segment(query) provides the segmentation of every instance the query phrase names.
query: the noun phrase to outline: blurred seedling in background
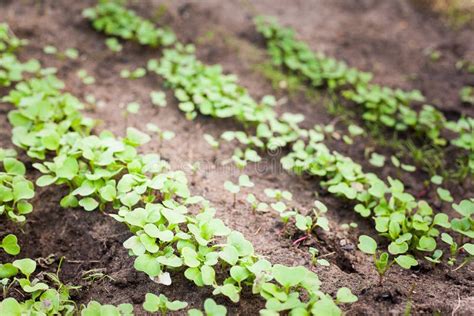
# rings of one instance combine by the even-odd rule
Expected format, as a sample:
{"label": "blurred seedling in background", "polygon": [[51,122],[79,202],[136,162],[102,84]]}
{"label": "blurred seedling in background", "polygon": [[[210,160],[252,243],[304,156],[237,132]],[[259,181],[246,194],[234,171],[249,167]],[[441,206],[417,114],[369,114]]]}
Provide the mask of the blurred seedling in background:
{"label": "blurred seedling in background", "polygon": [[77,75],[80,80],[81,78],[82,83],[86,85],[91,85],[95,83],[96,81],[94,77],[88,74],[88,73],[85,69],[81,69],[77,71],[76,75]]}
{"label": "blurred seedling in background", "polygon": [[175,133],[171,131],[165,130],[163,130],[156,125],[152,123],[148,123],[146,126],[147,130],[157,135],[161,144],[163,141],[167,141],[172,139],[175,137]]}
{"label": "blurred seedling in background", "polygon": [[132,80],[141,78],[145,76],[146,74],[146,69],[142,67],[140,67],[133,70],[124,69],[120,71],[120,77],[126,79],[132,79]]}
{"label": "blurred seedling in background", "polygon": [[251,206],[252,211],[253,213],[260,212],[267,212],[269,207],[269,206],[267,203],[258,201],[258,200],[254,194],[251,193],[247,195],[246,200]]}
{"label": "blurred seedling in background", "polygon": [[105,43],[109,50],[110,50],[113,52],[118,52],[122,51],[123,47],[120,43],[118,39],[113,37],[111,38],[107,38],[105,41]]}
{"label": "blurred seedling in background", "polygon": [[241,188],[245,187],[250,188],[254,186],[254,184],[250,179],[248,175],[243,174],[239,176],[238,183],[236,184],[230,181],[225,181],[224,186],[224,188],[228,191],[233,194],[233,207],[234,205],[235,207],[237,194],[241,191]]}

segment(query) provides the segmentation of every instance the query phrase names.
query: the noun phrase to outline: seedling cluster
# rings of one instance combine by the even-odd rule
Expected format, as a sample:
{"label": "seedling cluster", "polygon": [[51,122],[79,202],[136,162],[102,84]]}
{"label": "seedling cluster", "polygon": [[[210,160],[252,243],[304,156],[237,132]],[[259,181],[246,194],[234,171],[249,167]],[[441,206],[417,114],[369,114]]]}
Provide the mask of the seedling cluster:
{"label": "seedling cluster", "polygon": [[[199,286],[213,287],[213,295],[222,295],[237,303],[243,289],[247,288],[267,302],[263,313],[276,313],[286,311],[294,313],[316,313],[321,309],[329,309],[338,315],[341,311],[337,305],[348,302],[339,294],[336,300],[319,290],[320,282],[316,274],[302,266],[292,267],[271,263],[255,254],[253,245],[239,232],[231,230],[221,220],[214,217],[216,211],[204,197],[191,195],[184,172],[170,170],[168,164],[155,154],[139,154],[137,148],[150,140],[148,135],[134,128],[128,128],[125,138],[119,138],[106,130],[98,135],[90,134],[95,122],[79,113],[84,107],[76,97],[62,91],[64,84],[53,75],[21,81],[3,100],[16,107],[8,115],[12,129],[12,141],[36,162],[32,165],[43,174],[37,181],[38,186],[62,185],[70,189],[60,201],[62,207],[81,207],[87,211],[102,210],[118,221],[128,226],[132,236],[123,243],[135,259],[134,267],[148,275],[153,282],[171,284],[170,271],[181,271],[185,277]],[[18,281],[23,291],[30,294],[35,303],[8,298],[1,302],[0,311],[19,313],[34,311],[45,306],[52,309],[44,312],[50,314],[59,313],[70,314],[69,293],[60,293],[57,304],[46,304],[56,293],[46,283],[29,278],[35,269],[36,262],[28,258],[11,265],[26,276]],[[150,311],[178,310],[186,306],[185,302],[169,301],[165,296],[149,293],[145,299],[144,309]],[[83,314],[91,316],[95,313],[128,314],[132,312],[129,305],[113,306],[92,302],[83,308]],[[23,174],[24,167],[7,159],[7,174]],[[208,299],[205,304],[205,311],[226,313],[224,309]],[[2,242],[2,247],[12,251],[13,238],[8,236]],[[249,178],[241,177],[240,185],[250,186]],[[191,208],[198,210],[197,214],[189,212]],[[11,277],[17,272],[11,268]],[[31,198],[29,194],[21,199]]]}
{"label": "seedling cluster", "polygon": [[[334,297],[323,292],[317,274],[303,266],[291,267],[272,263],[257,254],[252,243],[240,232],[231,229],[215,216],[217,210],[202,196],[192,195],[185,172],[173,169],[157,154],[143,154],[140,147],[152,140],[149,134],[130,126],[122,138],[109,131],[94,134],[95,121],[82,115],[84,105],[73,95],[64,91],[65,84],[36,61],[20,62],[13,53],[26,43],[13,36],[6,25],[0,23],[0,62],[0,86],[5,87],[20,82],[1,100],[15,106],[7,115],[12,128],[12,142],[34,161],[33,166],[42,174],[35,182],[39,187],[58,185],[68,189],[59,204],[64,208],[81,208],[89,212],[99,210],[127,227],[131,235],[123,244],[134,261],[133,268],[146,274],[153,283],[172,285],[171,276],[180,273],[197,286],[210,288],[214,296],[222,295],[234,303],[239,302],[243,292],[257,296],[266,302],[261,315],[285,313],[292,315],[341,315],[340,305],[353,303],[358,299],[347,287],[340,287]],[[179,102],[179,109],[191,120],[199,114],[219,119],[233,118],[242,126],[241,130],[224,132],[219,139],[238,144],[231,159],[242,170],[249,163],[259,162],[267,150],[290,149],[281,160],[282,167],[299,175],[308,174],[318,178],[326,191],[353,205],[353,210],[362,217],[371,219],[381,238],[388,243],[387,251],[380,250],[374,238],[360,235],[358,246],[361,251],[374,256],[374,263],[381,282],[388,269],[395,263],[406,270],[418,265],[422,257],[435,265],[444,259],[439,239],[450,248],[448,263],[453,266],[461,255],[460,268],[474,258],[474,245],[469,242],[463,243],[463,237],[474,238],[474,199],[466,199],[457,204],[448,190],[438,187],[437,192],[444,205],[449,202],[458,216],[452,219],[406,191],[403,182],[389,177],[386,182],[349,158],[329,148],[323,143],[328,134],[334,135],[334,126],[318,126],[308,129],[299,127],[305,116],[298,113],[278,113],[276,97],[268,95],[257,101],[238,83],[236,75],[225,75],[220,65],[208,66],[197,59],[194,46],[179,43],[172,31],[160,28],[115,1],[100,1],[97,6],[84,11],[94,28],[110,36],[106,45],[116,53],[122,49],[118,39],[135,41],[143,45],[167,47],[159,60],[149,60],[146,68],[121,71],[122,78],[138,79],[152,72],[162,77]],[[300,77],[314,87],[327,87],[348,101],[361,105],[362,118],[371,125],[380,125],[400,132],[411,131],[428,138],[437,146],[445,146],[448,142],[442,135],[446,127],[458,134],[450,143],[469,152],[467,167],[474,171],[474,122],[470,117],[449,123],[441,112],[426,104],[419,113],[411,109],[410,103],[425,101],[418,91],[407,92],[370,83],[373,75],[348,67],[345,63],[314,53],[302,42],[296,40],[292,31],[264,18],[258,18],[257,27],[267,40],[273,62]],[[81,310],[81,315],[133,315],[133,305],[103,305],[95,300],[79,308],[69,297],[75,287],[61,283],[58,274],[36,273],[36,262],[28,257],[0,265],[0,281],[6,298],[13,287],[21,293],[21,299],[9,297],[0,302],[0,314],[71,315]],[[16,222],[24,222],[33,208],[29,201],[35,196],[33,183],[25,178],[26,168],[9,150],[0,150],[0,214]],[[330,227],[326,206],[318,200],[306,214],[286,205],[293,199],[289,191],[267,188],[264,193],[271,201],[259,201],[252,192],[245,196],[253,212],[274,210],[285,224],[291,221],[305,238],[319,229],[328,231]],[[189,307],[187,302],[169,299],[163,294],[147,293],[142,309],[150,313],[182,310]],[[209,298],[204,301],[203,310],[189,309],[188,315],[226,315],[228,309]],[[237,183],[226,181],[223,187],[234,195],[234,206],[241,189],[255,186],[248,175],[241,174]],[[15,257],[21,250],[15,234],[1,235],[0,250]],[[150,123],[146,128],[163,140],[170,139],[175,135]],[[153,105],[166,107],[166,95],[161,90],[150,94]],[[351,125],[344,141],[350,145],[352,138],[366,133],[359,126]],[[330,265],[312,246],[309,250],[313,265]],[[84,84],[93,84],[96,80],[83,69],[77,73]],[[385,157],[372,152],[371,163],[379,168],[385,164]],[[205,140],[215,149],[220,148],[219,140],[206,133]],[[414,171],[413,166],[407,165],[392,157],[392,163],[407,171]],[[141,106],[137,103],[129,103],[127,113],[136,114]],[[443,179],[437,176],[430,181],[439,185]],[[58,54],[52,47],[46,47],[46,53]],[[72,50],[64,54],[73,59],[76,54]],[[36,76],[24,78],[27,72]]]}
{"label": "seedling cluster", "polygon": [[[329,149],[323,142],[325,135],[319,126],[308,130],[298,127],[305,117],[301,114],[287,113],[280,115],[275,111],[276,102],[274,96],[266,96],[259,102],[255,101],[242,86],[238,85],[236,75],[224,75],[220,65],[208,66],[196,59],[194,46],[177,43],[173,48],[165,49],[161,59],[148,61],[148,70],[162,76],[173,90],[181,109],[189,120],[195,118],[198,113],[220,119],[232,118],[242,124],[246,131],[227,131],[221,137],[227,141],[237,141],[244,149],[236,148],[233,159],[237,166],[242,167],[252,159],[245,159],[245,153],[251,149],[260,158],[259,152],[291,145],[292,151],[281,160],[283,167],[298,174],[308,173],[321,179],[321,185],[336,196],[355,202],[354,210],[363,217],[373,218],[378,233],[390,241],[390,247],[397,255],[412,252],[434,252],[437,248],[437,239],[440,235],[440,229],[451,229],[452,223],[458,222],[458,218],[451,219],[442,212],[435,213],[430,205],[406,192],[403,182],[389,177],[387,183],[374,174],[364,172],[362,167],[351,159]],[[440,126],[453,125],[452,129],[471,131],[470,119],[462,119],[456,123],[447,123],[441,113],[431,106],[424,106],[420,113],[414,112],[409,106],[410,102],[425,99],[418,91],[406,92],[370,84],[373,75],[361,72],[333,59],[316,55],[303,43],[295,40],[292,30],[282,28],[274,22],[261,18],[256,21],[258,30],[268,39],[277,64],[282,65],[312,77],[307,80],[316,86],[327,86],[332,90],[343,90],[356,96],[357,88],[366,90],[361,98],[367,97],[367,93],[374,93],[372,104],[367,105],[365,99],[360,101],[366,109],[366,117],[401,131],[412,129],[427,136],[437,145],[443,145],[446,141],[441,137]],[[391,161],[406,171],[415,171],[413,166],[403,164],[393,155]],[[285,203],[275,203],[272,208],[282,213],[286,211]],[[298,217],[300,227],[309,225],[306,217]],[[459,147],[469,134],[455,141]],[[237,191],[237,186],[228,184],[229,191]],[[255,206],[255,200],[250,197],[251,205]]]}
{"label": "seedling cluster", "polygon": [[[414,135],[423,142],[427,137],[434,146],[444,147],[449,142],[444,135],[448,128],[462,135],[466,121],[473,120],[469,118],[462,118],[458,121],[448,121],[441,111],[430,105],[424,104],[419,112],[413,110],[412,105],[424,102],[426,98],[418,90],[406,91],[372,83],[373,75],[347,66],[344,62],[328,57],[321,53],[314,52],[302,41],[296,39],[295,33],[292,29],[283,27],[273,18],[260,16],[255,19],[256,28],[264,37],[273,64],[296,76],[313,88],[327,87],[331,93],[340,96],[341,102],[352,103],[361,106],[357,110],[367,125],[377,133],[380,127],[400,133],[409,131],[410,135]],[[472,166],[472,157],[473,151],[472,144],[467,146],[454,139],[451,144],[467,151],[470,158],[468,162],[463,160],[465,165],[469,167],[470,173],[474,173]],[[470,89],[464,89],[461,94],[461,99],[469,101]],[[471,139],[473,134],[471,126],[469,131]]]}

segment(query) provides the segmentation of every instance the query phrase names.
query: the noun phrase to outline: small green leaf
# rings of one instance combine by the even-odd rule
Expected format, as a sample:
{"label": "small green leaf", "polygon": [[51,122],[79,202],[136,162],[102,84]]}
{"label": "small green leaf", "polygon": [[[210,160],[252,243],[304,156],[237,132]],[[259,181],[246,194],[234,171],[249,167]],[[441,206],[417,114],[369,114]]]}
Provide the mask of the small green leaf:
{"label": "small green leaf", "polygon": [[358,300],[357,296],[354,295],[349,288],[345,287],[342,287],[337,291],[336,298],[338,302],[343,303],[353,303],[357,301]]}
{"label": "small green leaf", "polygon": [[376,241],[372,238],[368,236],[364,235],[360,235],[359,238],[358,248],[363,252],[369,254],[375,254],[377,249],[377,245]]}
{"label": "small green leaf", "polygon": [[405,269],[409,269],[413,266],[419,265],[416,259],[411,256],[407,255],[401,255],[397,257],[396,256],[395,260],[399,266],[400,266]]}

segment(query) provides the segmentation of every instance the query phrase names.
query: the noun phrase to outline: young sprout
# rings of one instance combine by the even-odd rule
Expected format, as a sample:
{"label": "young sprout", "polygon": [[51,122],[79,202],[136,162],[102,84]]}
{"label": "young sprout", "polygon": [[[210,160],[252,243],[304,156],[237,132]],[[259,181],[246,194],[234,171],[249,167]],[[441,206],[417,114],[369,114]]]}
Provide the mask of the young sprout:
{"label": "young sprout", "polygon": [[350,230],[351,228],[355,228],[354,229],[358,227],[358,224],[354,222],[352,222],[348,224],[346,223],[340,225],[341,229],[346,230]]}
{"label": "young sprout", "polygon": [[349,145],[352,145],[353,143],[353,139],[347,135],[343,135],[342,138],[344,142],[345,143]]}
{"label": "young sprout", "polygon": [[364,130],[360,127],[357,125],[352,124],[348,126],[348,130],[351,136],[354,137],[359,136],[364,134]]}
{"label": "young sprout", "polygon": [[9,234],[4,237],[3,238],[0,244],[0,248],[4,248],[3,249],[7,254],[12,255],[14,256],[19,254],[20,252],[20,246],[18,245],[18,241],[16,236],[12,234]]}
{"label": "young sprout", "polygon": [[441,240],[450,246],[450,257],[448,260],[448,264],[452,266],[456,262],[456,258],[459,250],[458,245],[454,240],[451,235],[450,235],[446,233],[442,233],[441,236]]}
{"label": "young sprout", "polygon": [[125,69],[121,70],[120,75],[121,78],[128,79],[138,79],[144,77],[146,74],[146,69],[142,67],[140,67],[132,71]]}
{"label": "young sprout", "polygon": [[264,212],[268,211],[268,204],[263,202],[259,202],[255,196],[255,195],[251,193],[247,195],[246,200],[249,204],[250,203],[252,210],[253,213],[258,212]]}
{"label": "young sprout", "polygon": [[146,126],[147,130],[153,133],[156,133],[159,137],[160,142],[165,141],[167,141],[172,139],[175,137],[175,133],[174,132],[160,129],[158,126],[152,123],[148,123]]}
{"label": "young sprout", "polygon": [[350,289],[346,287],[341,287],[343,288],[339,288],[336,295],[336,304],[353,303],[357,301],[358,300],[357,296],[352,293]]}
{"label": "young sprout", "polygon": [[431,257],[427,256],[424,257],[426,260],[432,262],[433,264],[437,264],[441,262],[442,257],[443,253],[443,251],[439,249],[436,249],[433,253]]}
{"label": "young sprout", "polygon": [[201,166],[199,161],[196,161],[191,164],[188,164],[189,169],[190,168],[192,175],[196,175],[199,170],[200,170]]}
{"label": "young sprout", "polygon": [[235,184],[230,181],[226,181],[224,184],[224,188],[228,191],[232,193],[234,197],[233,202],[233,206],[235,206],[237,193],[239,193],[242,187],[245,187],[250,188],[254,186],[254,184],[250,179],[248,175],[242,174],[244,175],[240,175],[238,180],[238,184]]}
{"label": "young sprout", "polygon": [[381,155],[377,153],[373,152],[371,155],[369,162],[372,165],[376,167],[383,167],[385,163],[385,156]]}
{"label": "young sprout", "polygon": [[162,107],[166,107],[167,103],[166,98],[166,94],[162,91],[152,91],[150,94],[151,101],[155,106]]}
{"label": "young sprout", "polygon": [[77,49],[73,48],[69,48],[64,51],[64,56],[72,60],[76,60],[79,56],[79,51]]}
{"label": "young sprout", "polygon": [[204,134],[203,136],[206,142],[214,149],[218,149],[220,144],[219,143],[212,135],[208,134]]}
{"label": "young sprout", "polygon": [[117,38],[107,38],[105,41],[106,46],[113,52],[118,52],[122,51],[123,47],[120,43]]}
{"label": "young sprout", "polygon": [[94,84],[95,82],[95,78],[89,75],[87,71],[85,69],[81,69],[76,73],[78,77],[82,80],[83,84],[88,85]]}
{"label": "young sprout", "polygon": [[362,234],[359,238],[358,248],[363,252],[370,255],[373,255],[375,267],[379,275],[379,284],[382,284],[384,275],[393,264],[396,263],[404,269],[409,269],[413,266],[419,265],[416,259],[409,255],[399,255],[390,261],[390,255],[386,252],[382,252],[378,257],[377,254],[377,245],[376,241],[372,238]]}
{"label": "young sprout", "polygon": [[222,305],[218,305],[212,298],[207,298],[204,303],[204,310],[205,314],[201,311],[197,309],[190,309],[188,312],[188,316],[205,316],[203,315],[210,316],[225,316],[227,315],[227,311],[226,307]]}
{"label": "young sprout", "polygon": [[283,199],[289,201],[293,200],[292,199],[292,194],[288,191],[283,191],[276,189],[266,188],[264,191],[265,195],[268,197],[277,201],[282,201]]}
{"label": "young sprout", "polygon": [[438,197],[439,197],[441,201],[448,202],[453,202],[453,198],[450,192],[450,191],[447,190],[440,187],[438,187],[437,190]]}
{"label": "young sprout", "polygon": [[328,266],[331,264],[325,259],[320,259],[316,258],[319,256],[319,251],[318,249],[313,247],[309,247],[309,252],[311,255],[311,263],[315,266],[319,264],[320,265],[324,266]]}
{"label": "young sprout", "polygon": [[144,310],[151,313],[155,313],[159,311],[162,315],[166,315],[168,311],[177,311],[186,308],[189,303],[177,300],[175,301],[170,301],[165,295],[161,294],[158,296],[152,293],[147,293],[145,296],[145,301],[143,305]]}
{"label": "young sprout", "polygon": [[443,182],[443,177],[438,175],[433,175],[435,176],[432,176],[430,180],[431,182],[432,183],[437,185],[441,185]]}
{"label": "young sprout", "polygon": [[462,102],[469,104],[474,105],[474,87],[469,86],[465,86],[459,91],[459,95]]}
{"label": "young sprout", "polygon": [[58,49],[54,46],[52,45],[48,45],[43,47],[43,51],[45,54],[54,55],[58,53]]}
{"label": "young sprout", "polygon": [[131,114],[137,114],[139,112],[141,105],[137,102],[130,102],[132,103],[128,103],[126,107],[126,111]]}
{"label": "young sprout", "polygon": [[230,181],[225,181],[224,186],[224,188],[228,191],[233,194],[233,206],[235,206],[236,202],[236,197],[238,192],[239,194],[240,190],[240,186],[237,184],[235,184]]}

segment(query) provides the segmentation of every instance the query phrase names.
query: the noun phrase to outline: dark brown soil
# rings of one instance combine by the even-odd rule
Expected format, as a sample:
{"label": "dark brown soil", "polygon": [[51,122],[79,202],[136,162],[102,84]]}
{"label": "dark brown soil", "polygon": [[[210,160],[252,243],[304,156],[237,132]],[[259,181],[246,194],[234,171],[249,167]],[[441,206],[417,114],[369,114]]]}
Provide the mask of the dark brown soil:
{"label": "dark brown soil", "polygon": [[[222,165],[234,150],[229,145],[214,152],[203,139],[204,132],[217,136],[225,130],[239,128],[235,123],[200,117],[190,123],[178,110],[172,95],[168,91],[168,107],[158,110],[149,101],[150,91],[164,89],[160,80],[153,75],[134,81],[122,79],[118,75],[122,68],[132,69],[145,65],[148,59],[159,56],[159,51],[125,42],[121,54],[111,53],[104,44],[105,36],[95,32],[81,16],[82,9],[92,5],[95,1],[33,0],[12,1],[3,0],[0,4],[0,15],[19,36],[30,40],[30,45],[20,53],[20,59],[39,58],[45,66],[58,67],[60,77],[66,82],[67,90],[83,99],[88,93],[100,100],[98,107],[88,109],[87,114],[103,121],[99,129],[109,129],[121,136],[128,125],[143,128],[148,121],[177,134],[175,140],[161,144],[155,140],[143,150],[147,152],[159,152],[175,168],[188,172],[194,194],[204,194],[218,209],[218,216],[253,242],[258,253],[277,263],[304,265],[318,273],[325,291],[332,294],[340,287],[348,286],[360,299],[345,310],[351,315],[372,315],[403,314],[407,305],[412,304],[412,314],[472,315],[474,311],[473,264],[453,272],[449,266],[442,264],[435,267],[424,265],[410,271],[392,268],[380,286],[371,259],[356,250],[357,236],[361,234],[377,235],[372,224],[359,218],[347,203],[324,193],[317,180],[298,177],[281,171],[277,160],[282,153],[266,156],[263,162],[246,170],[256,185],[251,191],[264,200],[263,190],[268,187],[290,190],[294,196],[294,205],[302,210],[309,210],[316,196],[328,205],[331,230],[296,247],[292,242],[301,236],[291,229],[285,230],[279,219],[270,213],[253,215],[240,193],[237,205],[232,207],[232,196],[222,188],[225,180],[235,180],[239,173],[228,164]],[[134,1],[134,8],[151,19],[164,12],[160,22],[173,28],[181,40],[198,43],[198,56],[207,63],[221,63],[226,71],[238,74],[242,85],[256,98],[273,93],[271,85],[255,67],[264,60],[264,47],[251,22],[254,14],[276,15],[283,24],[291,26],[315,49],[346,60],[349,64],[374,73],[377,82],[397,87],[420,89],[433,103],[454,119],[462,113],[474,116],[474,108],[461,105],[457,92],[465,84],[474,84],[474,76],[457,71],[453,64],[460,59],[474,59],[474,30],[451,31],[434,15],[414,8],[408,1],[345,0],[201,1],[168,0],[164,1]],[[42,269],[54,272],[61,257],[66,257],[59,277],[65,282],[83,287],[72,298],[83,305],[93,299],[105,303],[134,303],[138,315],[144,315],[141,305],[147,292],[162,293],[173,299],[185,300],[193,307],[200,307],[211,290],[196,288],[180,274],[173,275],[173,286],[158,286],[133,269],[133,261],[121,244],[129,237],[127,228],[102,213],[59,208],[59,199],[64,192],[62,188],[51,187],[38,190],[34,201],[35,209],[22,228],[2,221],[0,231],[13,231],[19,236],[22,249],[21,256],[37,258],[55,255],[52,265],[43,264]],[[297,97],[284,104],[281,110],[305,113],[308,122],[326,124],[333,120],[321,104]],[[219,297],[217,301],[227,306],[231,315],[257,315],[264,303],[246,292],[238,305]],[[397,173],[389,166],[375,170],[364,159],[365,141],[350,146],[333,141],[330,145],[383,176]],[[62,50],[77,47],[82,55],[78,61],[61,60],[42,54],[42,48],[50,43]],[[10,127],[6,118],[10,106],[3,103],[0,107],[0,147],[10,147]],[[419,194],[427,175],[419,173],[402,175],[410,193]],[[311,267],[308,246],[317,247],[331,263],[330,267]],[[93,283],[84,282],[82,274],[90,269],[102,269],[110,277]],[[96,78],[96,85],[84,86],[75,74],[80,69],[85,69]],[[142,104],[139,114],[123,118],[124,106],[133,100]],[[456,201],[472,195],[473,187],[452,186]],[[442,51],[442,59],[437,62],[431,61],[424,52],[430,48]],[[358,228],[348,232],[341,229],[340,224],[358,222]],[[193,176],[188,166],[199,160],[202,168]],[[443,207],[432,192],[425,197],[438,208]]]}

